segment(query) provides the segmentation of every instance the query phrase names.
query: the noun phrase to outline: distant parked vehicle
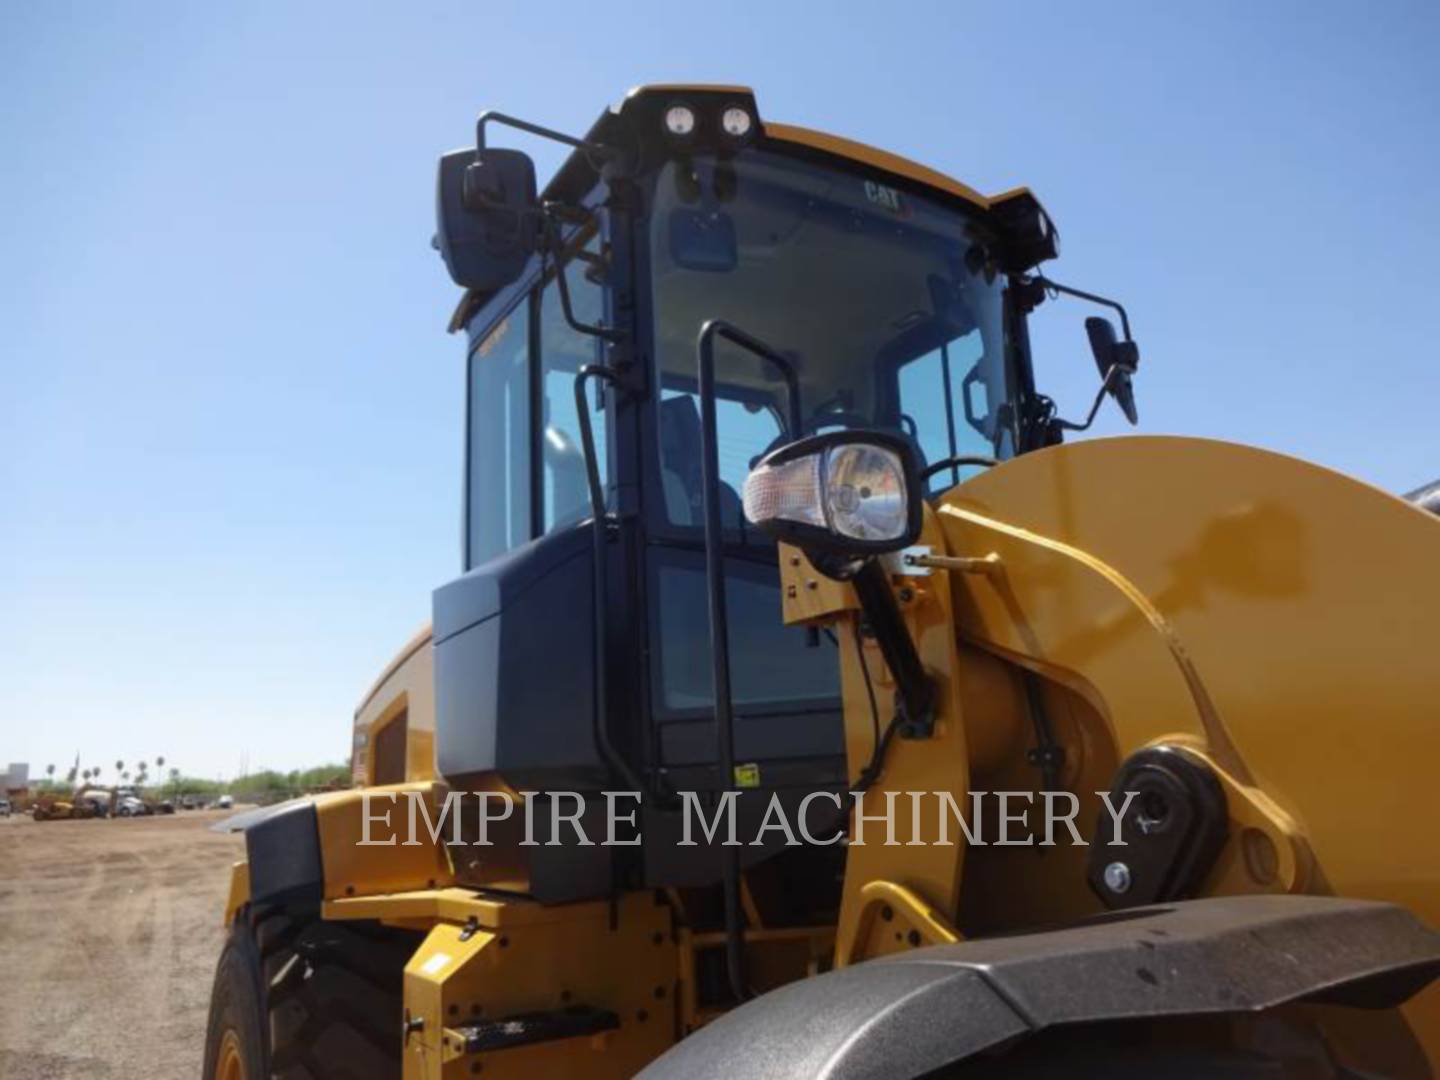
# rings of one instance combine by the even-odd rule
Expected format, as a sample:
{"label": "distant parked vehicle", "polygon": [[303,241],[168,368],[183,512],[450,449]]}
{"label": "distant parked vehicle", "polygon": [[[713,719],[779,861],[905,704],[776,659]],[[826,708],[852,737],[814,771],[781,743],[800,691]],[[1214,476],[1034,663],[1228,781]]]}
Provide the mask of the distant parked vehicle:
{"label": "distant parked vehicle", "polygon": [[0,798],[0,816],[7,817],[7,818],[11,816],[12,810],[9,800],[5,798]]}
{"label": "distant parked vehicle", "polygon": [[226,794],[219,797],[215,804],[216,808],[221,809],[229,809],[233,807],[233,796]]}
{"label": "distant parked vehicle", "polygon": [[119,817],[145,816],[153,813],[152,808],[142,799],[132,795],[120,797],[115,813]]}
{"label": "distant parked vehicle", "polygon": [[154,805],[154,813],[165,815],[170,814],[176,813],[176,805],[170,800],[162,800]]}
{"label": "distant parked vehicle", "polygon": [[65,798],[59,798],[49,795],[43,796],[35,802],[31,808],[32,817],[37,821],[100,818],[108,816],[112,810],[111,792],[107,789],[82,784],[75,793]]}

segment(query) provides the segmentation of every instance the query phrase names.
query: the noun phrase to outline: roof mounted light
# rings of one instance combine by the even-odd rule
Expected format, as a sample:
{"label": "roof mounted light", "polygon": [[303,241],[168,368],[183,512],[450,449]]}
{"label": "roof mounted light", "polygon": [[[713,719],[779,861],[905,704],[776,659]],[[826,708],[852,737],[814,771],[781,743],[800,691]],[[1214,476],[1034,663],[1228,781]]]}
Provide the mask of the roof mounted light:
{"label": "roof mounted light", "polygon": [[754,118],[749,110],[738,104],[732,104],[725,107],[720,114],[720,127],[725,136],[737,142],[748,138],[754,129]]}
{"label": "roof mounted light", "polygon": [[687,139],[695,133],[697,119],[694,109],[687,104],[678,102],[670,105],[666,108],[663,117],[665,130],[671,137],[679,139]]}
{"label": "roof mounted light", "polygon": [[1057,257],[1059,250],[1059,234],[1051,218],[1033,194],[1024,188],[993,200],[990,212],[991,221],[998,235],[996,253],[1001,268],[1008,273],[1023,273],[1043,262]]}

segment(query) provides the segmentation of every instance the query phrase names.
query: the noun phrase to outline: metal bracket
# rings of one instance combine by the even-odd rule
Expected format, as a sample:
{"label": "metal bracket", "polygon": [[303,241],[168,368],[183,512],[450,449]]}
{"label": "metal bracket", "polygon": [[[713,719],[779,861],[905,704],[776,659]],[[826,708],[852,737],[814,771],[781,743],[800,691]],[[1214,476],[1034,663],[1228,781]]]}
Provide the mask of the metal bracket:
{"label": "metal bracket", "polygon": [[1000,556],[993,552],[981,557],[947,556],[938,556],[929,554],[929,548],[924,548],[920,554],[911,554],[915,549],[906,549],[901,554],[907,573],[916,574],[921,567],[928,573],[930,569],[940,569],[991,576],[1002,572],[1003,566]]}
{"label": "metal bracket", "polygon": [[928,545],[913,545],[896,552],[887,554],[880,557],[888,574],[896,576],[924,577],[932,575],[932,570],[928,560],[933,549]]}

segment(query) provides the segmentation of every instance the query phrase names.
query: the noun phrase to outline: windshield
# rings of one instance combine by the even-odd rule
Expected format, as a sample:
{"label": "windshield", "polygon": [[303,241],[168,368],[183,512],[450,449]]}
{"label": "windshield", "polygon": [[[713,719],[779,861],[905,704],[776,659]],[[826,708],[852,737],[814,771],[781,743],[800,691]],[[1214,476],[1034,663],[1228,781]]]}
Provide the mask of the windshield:
{"label": "windshield", "polygon": [[[672,525],[700,525],[699,411],[695,396],[696,337],[706,320],[725,319],[789,356],[798,373],[805,434],[841,427],[870,427],[903,431],[914,439],[926,464],[957,455],[1008,457],[1013,451],[1011,391],[1003,331],[1003,278],[987,267],[970,219],[953,209],[858,175],[763,151],[750,151],[724,162],[707,159],[668,163],[657,177],[651,240],[664,513]],[[753,462],[768,449],[797,436],[781,432],[787,411],[785,384],[773,366],[723,341],[717,345],[717,421],[725,524],[741,527],[738,493]],[[949,487],[967,472],[947,469],[931,480],[935,488]]]}

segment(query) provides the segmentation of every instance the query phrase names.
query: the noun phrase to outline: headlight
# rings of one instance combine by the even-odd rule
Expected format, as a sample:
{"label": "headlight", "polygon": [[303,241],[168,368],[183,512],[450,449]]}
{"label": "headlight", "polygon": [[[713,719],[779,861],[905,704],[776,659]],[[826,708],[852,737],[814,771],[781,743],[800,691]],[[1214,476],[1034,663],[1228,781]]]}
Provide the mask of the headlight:
{"label": "headlight", "polygon": [[794,543],[808,551],[854,556],[892,551],[911,545],[920,530],[921,510],[914,452],[907,440],[887,432],[843,430],[810,437],[777,449],[759,462],[746,479],[743,498],[745,517],[768,534]]}

